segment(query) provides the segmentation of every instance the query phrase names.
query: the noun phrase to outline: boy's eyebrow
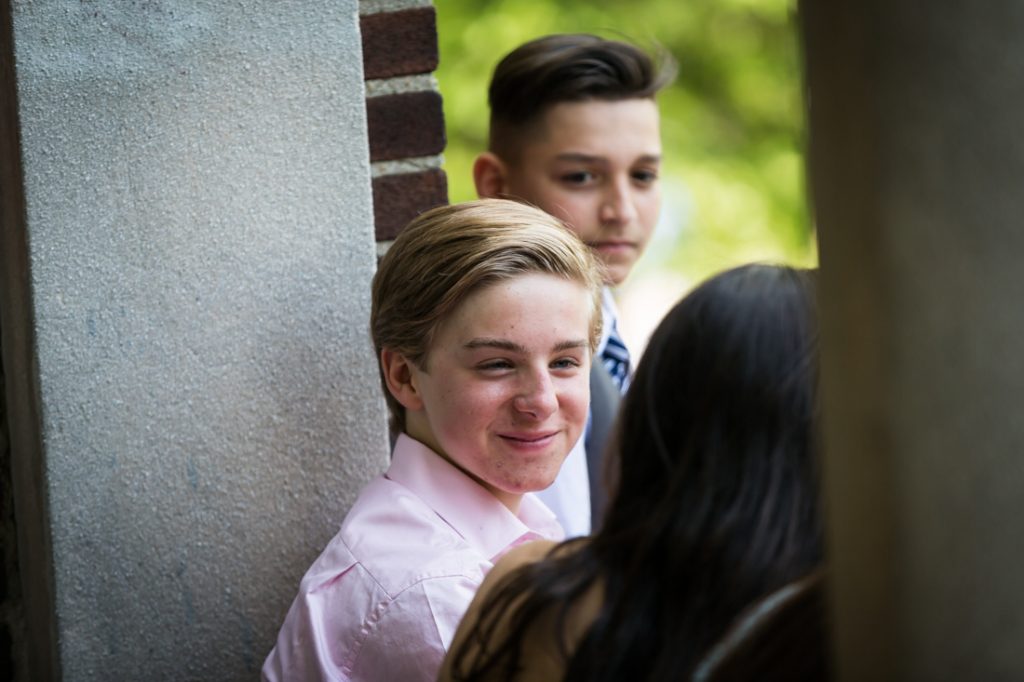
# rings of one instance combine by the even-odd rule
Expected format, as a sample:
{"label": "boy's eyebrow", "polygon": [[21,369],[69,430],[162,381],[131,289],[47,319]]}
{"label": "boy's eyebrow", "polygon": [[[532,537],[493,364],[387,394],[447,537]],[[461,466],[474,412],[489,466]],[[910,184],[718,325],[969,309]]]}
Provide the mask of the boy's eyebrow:
{"label": "boy's eyebrow", "polygon": [[[607,163],[605,157],[576,152],[566,152],[557,155],[555,158],[560,161],[595,164],[600,163]],[[661,155],[657,154],[645,154],[638,157],[634,162],[649,163],[660,163],[662,159]]]}
{"label": "boy's eyebrow", "polygon": [[[483,337],[473,339],[464,344],[465,349],[470,350],[481,348],[494,348],[522,354],[526,354],[527,350],[524,346],[504,339]],[[553,347],[553,352],[557,352],[584,347],[589,347],[589,343],[587,339],[563,340]]]}
{"label": "boy's eyebrow", "polygon": [[520,353],[526,353],[525,347],[510,341],[502,339],[482,337],[484,338],[475,338],[464,344],[464,348],[471,350],[479,348],[495,348]]}

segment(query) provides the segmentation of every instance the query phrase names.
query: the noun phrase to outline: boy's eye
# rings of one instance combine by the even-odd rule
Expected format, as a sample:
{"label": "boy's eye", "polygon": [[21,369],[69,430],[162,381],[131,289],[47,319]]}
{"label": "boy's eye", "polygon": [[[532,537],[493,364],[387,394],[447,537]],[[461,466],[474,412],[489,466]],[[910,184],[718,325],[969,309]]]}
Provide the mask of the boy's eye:
{"label": "boy's eye", "polygon": [[580,367],[581,363],[575,358],[567,357],[555,360],[552,364],[552,368],[562,370]]}
{"label": "boy's eye", "polygon": [[513,366],[510,361],[502,359],[496,359],[483,362],[477,365],[478,369],[486,371],[502,370],[509,369]]}
{"label": "boy's eye", "polygon": [[572,185],[583,185],[593,181],[595,177],[594,174],[588,171],[575,171],[562,174],[560,178],[562,182]]}
{"label": "boy's eye", "polygon": [[644,184],[650,184],[654,182],[658,179],[658,175],[657,171],[648,169],[639,169],[632,172],[632,178],[639,183]]}

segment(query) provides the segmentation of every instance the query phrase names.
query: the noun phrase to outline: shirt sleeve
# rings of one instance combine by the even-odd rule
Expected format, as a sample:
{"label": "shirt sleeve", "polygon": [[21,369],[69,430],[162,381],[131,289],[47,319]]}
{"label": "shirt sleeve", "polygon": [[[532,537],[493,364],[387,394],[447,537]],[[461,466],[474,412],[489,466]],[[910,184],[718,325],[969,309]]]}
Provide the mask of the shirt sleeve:
{"label": "shirt sleeve", "polygon": [[435,681],[442,661],[461,619],[479,586],[479,582],[467,576],[457,575],[425,579],[408,588],[380,609],[378,618],[368,624],[368,631],[351,668],[351,680],[368,682],[390,680]]}
{"label": "shirt sleeve", "polygon": [[334,575],[325,576],[315,573],[306,576],[279,632],[275,646],[264,663],[261,679],[265,682],[314,682],[322,680],[347,680],[345,665],[350,656],[348,643],[352,642],[361,623],[352,617],[352,613],[370,613],[374,604],[383,602],[387,595],[356,565],[352,565]]}

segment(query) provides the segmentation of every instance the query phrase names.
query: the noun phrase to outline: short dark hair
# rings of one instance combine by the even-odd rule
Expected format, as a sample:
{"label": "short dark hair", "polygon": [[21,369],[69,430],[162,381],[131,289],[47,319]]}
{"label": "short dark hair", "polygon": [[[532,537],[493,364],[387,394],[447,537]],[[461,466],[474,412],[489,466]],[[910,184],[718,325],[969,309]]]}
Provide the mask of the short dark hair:
{"label": "short dark hair", "polygon": [[647,52],[629,43],[606,39],[590,34],[556,34],[538,38],[523,44],[504,57],[496,67],[489,87],[490,123],[490,149],[501,156],[503,144],[533,123],[551,107],[559,103],[592,100],[611,101],[650,98],[675,78],[676,63],[667,52],[659,51],[657,62]]}

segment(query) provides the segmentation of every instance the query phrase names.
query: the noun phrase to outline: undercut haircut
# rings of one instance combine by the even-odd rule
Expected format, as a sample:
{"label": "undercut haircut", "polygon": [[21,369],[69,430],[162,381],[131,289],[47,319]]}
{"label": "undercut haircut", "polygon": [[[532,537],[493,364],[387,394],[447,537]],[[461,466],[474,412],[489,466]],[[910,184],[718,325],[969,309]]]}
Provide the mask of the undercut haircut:
{"label": "undercut haircut", "polygon": [[672,81],[676,74],[676,63],[667,52],[659,51],[656,60],[642,49],[629,43],[606,39],[590,34],[554,34],[526,42],[505,56],[496,67],[489,87],[490,123],[489,150],[508,161],[516,152],[521,135],[536,124],[550,108],[561,103],[593,100],[614,101],[633,99],[653,99],[656,93]]}

